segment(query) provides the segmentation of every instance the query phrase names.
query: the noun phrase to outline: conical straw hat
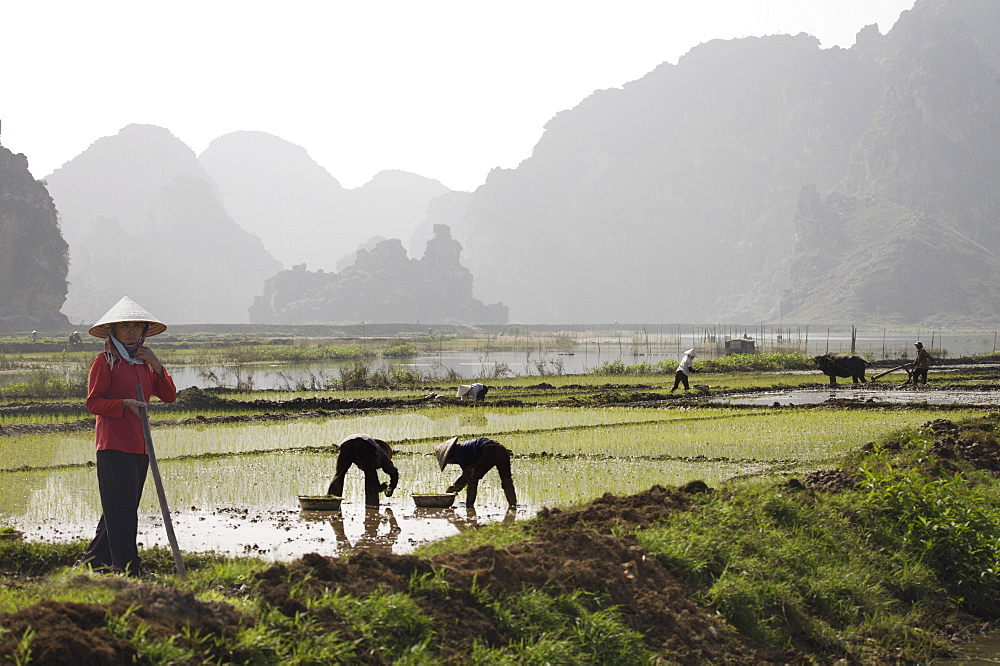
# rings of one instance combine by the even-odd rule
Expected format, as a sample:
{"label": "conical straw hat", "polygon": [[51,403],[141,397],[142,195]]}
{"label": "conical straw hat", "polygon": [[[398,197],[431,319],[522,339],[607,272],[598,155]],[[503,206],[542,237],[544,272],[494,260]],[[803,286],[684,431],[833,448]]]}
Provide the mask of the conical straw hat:
{"label": "conical straw hat", "polygon": [[447,458],[452,447],[456,444],[458,437],[456,436],[438,445],[435,448],[435,454],[439,463],[440,469],[443,471],[446,465]]}
{"label": "conical straw hat", "polygon": [[100,338],[106,338],[108,334],[107,324],[131,321],[149,322],[149,327],[145,337],[153,336],[165,331],[167,327],[155,317],[128,297],[126,295],[117,303],[94,324],[89,330],[90,335]]}

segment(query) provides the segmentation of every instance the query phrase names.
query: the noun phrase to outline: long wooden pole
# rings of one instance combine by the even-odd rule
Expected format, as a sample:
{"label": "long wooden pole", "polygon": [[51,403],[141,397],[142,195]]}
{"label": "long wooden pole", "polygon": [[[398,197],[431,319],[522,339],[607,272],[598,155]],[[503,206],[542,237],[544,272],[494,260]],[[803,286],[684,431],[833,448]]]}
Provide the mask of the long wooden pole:
{"label": "long wooden pole", "polygon": [[873,381],[878,379],[885,375],[889,374],[893,372],[907,367],[911,365],[909,362],[896,367],[895,367],[876,375],[871,378]]}
{"label": "long wooden pole", "polygon": [[[146,449],[153,478],[169,543],[171,548],[176,568],[179,576],[182,580],[186,580],[186,572],[173,528],[167,501],[152,442],[146,407],[141,407],[140,412]],[[140,402],[145,403],[144,397],[141,385],[136,385],[137,398]]]}

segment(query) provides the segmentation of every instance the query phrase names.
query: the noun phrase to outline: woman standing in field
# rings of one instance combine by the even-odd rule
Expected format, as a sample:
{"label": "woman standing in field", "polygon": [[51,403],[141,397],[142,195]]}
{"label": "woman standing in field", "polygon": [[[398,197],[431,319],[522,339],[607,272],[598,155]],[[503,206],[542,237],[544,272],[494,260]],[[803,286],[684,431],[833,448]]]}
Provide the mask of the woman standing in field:
{"label": "woman standing in field", "polygon": [[88,330],[91,335],[105,339],[105,349],[92,363],[89,373],[87,407],[96,417],[96,464],[102,511],[95,536],[82,558],[95,569],[123,572],[131,576],[150,577],[142,568],[137,547],[138,509],[149,464],[140,410],[148,404],[137,399],[136,387],[141,385],[143,396],[148,400],[153,395],[170,404],[177,398],[173,380],[157,357],[144,343],[146,338],[163,332],[167,327],[126,295]]}

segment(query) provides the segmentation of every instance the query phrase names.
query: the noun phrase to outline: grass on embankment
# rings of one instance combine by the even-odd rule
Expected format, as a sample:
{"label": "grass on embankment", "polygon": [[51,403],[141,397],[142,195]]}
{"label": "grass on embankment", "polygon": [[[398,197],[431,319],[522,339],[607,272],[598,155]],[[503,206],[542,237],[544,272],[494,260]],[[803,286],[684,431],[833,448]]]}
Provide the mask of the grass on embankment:
{"label": "grass on embankment", "polygon": [[[996,415],[968,423],[949,443],[926,428],[906,430],[849,457],[837,479],[853,473],[859,484],[833,492],[772,479],[735,483],[696,496],[692,508],[671,513],[665,522],[638,529],[619,526],[618,532],[633,533],[648,553],[685,578],[696,601],[711,605],[756,648],[761,658],[878,663],[895,660],[920,661],[949,653],[946,631],[1000,618],[1000,495],[996,479],[971,467],[954,455],[956,439],[979,451],[996,452]],[[208,659],[212,661],[347,663],[357,659],[357,640],[377,659],[398,663],[440,663],[435,647],[434,625],[413,599],[451,594],[437,578],[412,578],[408,592],[352,597],[332,590],[310,595],[297,579],[287,581],[306,610],[284,613],[253,593],[253,575],[267,564],[187,555],[189,581],[161,574],[161,585],[195,592],[204,601],[226,600],[254,619],[227,634],[190,632],[169,637],[142,630],[142,620],[122,611],[107,613],[108,631],[134,645],[142,661],[154,663]],[[507,638],[506,646],[476,648],[462,663],[576,663],[594,655],[623,664],[652,663],[654,657],[640,635],[617,614],[583,589],[572,595],[526,590],[519,595],[499,597],[474,591],[481,610]],[[78,557],[83,545],[0,544],[0,571],[42,576],[37,579],[16,578],[0,589],[0,612],[9,612],[49,598],[107,605],[114,595],[91,580],[60,569]],[[492,525],[420,549],[419,556],[463,550],[488,543],[503,547],[530,537],[535,520],[510,526]],[[31,651],[31,634],[0,637],[0,656],[22,658]],[[172,569],[168,552],[158,549],[146,552],[147,563],[162,572]],[[332,631],[319,619],[335,615],[344,631]]]}

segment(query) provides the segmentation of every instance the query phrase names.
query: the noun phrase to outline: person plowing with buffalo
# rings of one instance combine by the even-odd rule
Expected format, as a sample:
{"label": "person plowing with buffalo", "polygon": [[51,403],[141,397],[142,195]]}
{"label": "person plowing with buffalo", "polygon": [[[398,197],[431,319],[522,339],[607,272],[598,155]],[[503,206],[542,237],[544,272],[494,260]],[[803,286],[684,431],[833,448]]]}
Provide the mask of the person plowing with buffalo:
{"label": "person plowing with buffalo", "polygon": [[924,349],[922,342],[918,341],[913,344],[916,348],[916,357],[913,363],[910,378],[914,386],[919,384],[926,385],[928,372],[930,364],[936,360]]}

